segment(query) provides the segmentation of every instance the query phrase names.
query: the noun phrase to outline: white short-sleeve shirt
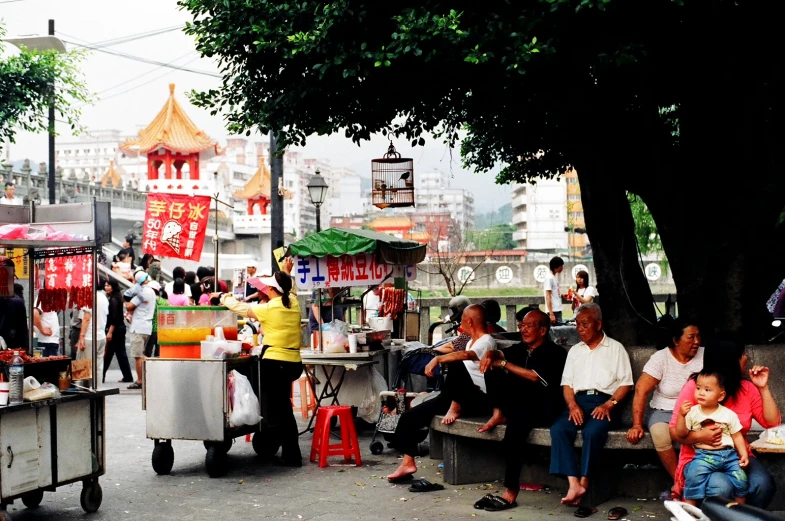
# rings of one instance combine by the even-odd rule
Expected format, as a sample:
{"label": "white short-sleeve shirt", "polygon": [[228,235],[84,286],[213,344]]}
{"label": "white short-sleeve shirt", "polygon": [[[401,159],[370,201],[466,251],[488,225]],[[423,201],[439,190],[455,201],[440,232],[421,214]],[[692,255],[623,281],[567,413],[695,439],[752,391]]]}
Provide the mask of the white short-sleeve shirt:
{"label": "white short-sleeve shirt", "polygon": [[668,347],[653,354],[643,368],[643,372],[660,381],[655,388],[650,404],[650,408],[671,411],[675,409],[677,400],[681,390],[691,375],[700,371],[703,367],[704,347],[699,347],[697,354],[688,362],[684,365],[676,359]]}
{"label": "white short-sleeve shirt", "polygon": [[588,286],[588,287],[578,289],[577,291],[578,295],[579,295],[584,298],[590,298],[588,297],[596,298],[598,294],[596,288],[592,286]]}
{"label": "white short-sleeve shirt", "polygon": [[496,349],[496,342],[491,335],[487,334],[476,341],[470,341],[465,349],[474,351],[478,359],[477,361],[469,360],[464,360],[464,363],[470,376],[474,384],[478,386],[483,392],[487,392],[484,375],[480,370],[480,362],[487,351]]}
{"label": "white short-sleeve shirt", "polygon": [[561,382],[562,386],[569,386],[576,392],[591,390],[596,390],[611,395],[621,386],[633,386],[633,376],[629,356],[622,344],[605,335],[599,345],[592,350],[584,341],[576,344],[569,350]]}
{"label": "white short-sleeve shirt", "polygon": [[[551,309],[555,312],[560,312],[563,308],[562,300],[557,279],[553,273],[549,272],[546,276],[543,286],[544,290],[544,296],[547,300],[547,291],[551,291]],[[548,312],[547,305],[546,306],[546,312]]]}
{"label": "white short-sleeve shirt", "polygon": [[[96,303],[97,311],[94,315],[89,307],[83,307],[79,315],[80,319],[83,319],[85,312],[91,314],[91,320],[96,320],[96,330],[97,340],[101,340],[106,338],[105,330],[109,311],[109,304],[108,299],[103,291],[96,291]],[[91,322],[88,327],[85,333],[85,340],[92,340],[92,332],[93,326]]]}

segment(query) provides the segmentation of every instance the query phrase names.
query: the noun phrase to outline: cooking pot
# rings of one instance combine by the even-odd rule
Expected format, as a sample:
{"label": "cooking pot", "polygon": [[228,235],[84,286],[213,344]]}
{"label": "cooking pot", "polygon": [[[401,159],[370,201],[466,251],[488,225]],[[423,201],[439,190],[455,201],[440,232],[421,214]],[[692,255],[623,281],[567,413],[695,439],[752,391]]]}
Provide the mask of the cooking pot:
{"label": "cooking pot", "polygon": [[391,317],[372,317],[368,319],[368,323],[370,327],[377,331],[383,331],[381,330],[392,331],[393,329],[393,321]]}

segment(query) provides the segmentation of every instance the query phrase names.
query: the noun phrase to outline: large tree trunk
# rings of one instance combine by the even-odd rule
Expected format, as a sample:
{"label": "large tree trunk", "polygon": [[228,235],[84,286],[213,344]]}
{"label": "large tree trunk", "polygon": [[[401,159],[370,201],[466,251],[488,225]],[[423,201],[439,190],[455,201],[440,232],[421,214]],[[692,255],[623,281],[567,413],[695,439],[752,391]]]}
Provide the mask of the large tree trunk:
{"label": "large tree trunk", "polygon": [[[781,122],[783,82],[782,61],[777,54],[777,19],[751,6],[740,6],[730,9],[694,4],[688,7],[687,25],[692,28],[695,45],[679,58],[681,69],[677,75],[683,87],[679,113],[678,152],[656,178],[634,189],[648,205],[657,224],[677,287],[679,312],[697,322],[705,336],[730,333],[750,342],[765,340],[771,318],[765,307],[765,301],[785,275],[785,236],[778,220],[785,204],[785,180],[782,163],[783,126]],[[760,51],[751,53],[737,42],[755,40]],[[733,38],[717,38],[717,34],[734,34]]]}
{"label": "large tree trunk", "polygon": [[597,280],[597,286],[607,334],[626,345],[640,345],[653,343],[655,314],[651,291],[638,260],[633,218],[623,186],[596,156],[576,163],[580,185],[587,231],[591,243]]}

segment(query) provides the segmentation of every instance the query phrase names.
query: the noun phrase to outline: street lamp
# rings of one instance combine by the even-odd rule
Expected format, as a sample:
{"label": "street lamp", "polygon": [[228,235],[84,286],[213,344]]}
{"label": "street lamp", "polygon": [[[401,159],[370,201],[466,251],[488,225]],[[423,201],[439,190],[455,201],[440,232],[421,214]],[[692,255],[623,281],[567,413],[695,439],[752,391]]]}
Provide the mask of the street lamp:
{"label": "street lamp", "polygon": [[[66,51],[64,43],[59,39],[54,36],[55,32],[55,21],[50,18],[48,28],[49,36],[41,36],[25,37],[6,39],[4,41],[19,47],[23,46],[29,49],[42,51],[49,50],[54,50],[61,53]],[[55,87],[53,83],[52,87],[51,99],[48,114],[49,135],[48,152],[49,159],[48,172],[48,186],[49,204],[55,204],[55,133],[54,129],[55,123],[55,95],[54,91]]]}
{"label": "street lamp", "polygon": [[326,199],[328,190],[328,186],[325,180],[321,175],[319,170],[316,170],[315,174],[311,179],[307,185],[311,201],[316,208],[316,231],[321,232],[321,221],[320,208]]}

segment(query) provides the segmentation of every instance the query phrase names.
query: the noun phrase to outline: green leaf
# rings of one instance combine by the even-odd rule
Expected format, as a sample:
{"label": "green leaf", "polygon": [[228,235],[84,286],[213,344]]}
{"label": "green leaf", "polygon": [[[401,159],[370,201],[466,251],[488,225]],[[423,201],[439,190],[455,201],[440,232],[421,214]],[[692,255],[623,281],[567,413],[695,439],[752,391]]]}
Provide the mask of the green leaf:
{"label": "green leaf", "polygon": [[384,66],[388,67],[392,65],[391,64],[390,60],[385,60],[384,62]]}
{"label": "green leaf", "polygon": [[364,51],[366,49],[367,45],[367,43],[363,42],[360,47],[360,49]]}
{"label": "green leaf", "polygon": [[533,37],[531,41],[531,44],[536,44],[537,42],[537,38],[535,37]]}
{"label": "green leaf", "polygon": [[382,62],[380,61],[376,61],[374,65],[374,67],[380,67],[382,64]]}

